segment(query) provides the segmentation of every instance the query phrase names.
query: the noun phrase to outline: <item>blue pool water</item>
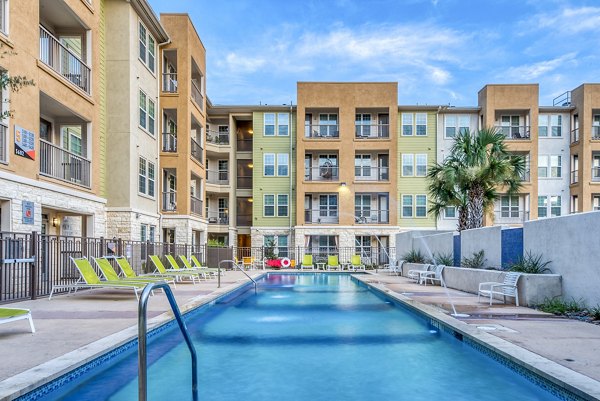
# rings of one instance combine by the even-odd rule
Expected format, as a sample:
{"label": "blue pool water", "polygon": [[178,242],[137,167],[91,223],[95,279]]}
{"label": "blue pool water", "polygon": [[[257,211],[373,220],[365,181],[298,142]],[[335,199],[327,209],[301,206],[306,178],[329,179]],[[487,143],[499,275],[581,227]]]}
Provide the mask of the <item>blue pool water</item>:
{"label": "blue pool water", "polygon": [[[188,324],[197,348],[199,359],[199,392],[201,400],[238,401],[295,400],[408,400],[478,400],[557,400],[552,394],[446,333],[435,329],[425,319],[387,300],[354,281],[349,275],[333,274],[270,274],[260,281],[258,296],[252,291],[189,316]],[[153,337],[149,344],[149,400],[191,400],[191,381],[189,353],[177,329],[173,328]],[[131,401],[137,399],[137,352],[134,348],[112,362],[47,396],[44,400],[92,400]]]}

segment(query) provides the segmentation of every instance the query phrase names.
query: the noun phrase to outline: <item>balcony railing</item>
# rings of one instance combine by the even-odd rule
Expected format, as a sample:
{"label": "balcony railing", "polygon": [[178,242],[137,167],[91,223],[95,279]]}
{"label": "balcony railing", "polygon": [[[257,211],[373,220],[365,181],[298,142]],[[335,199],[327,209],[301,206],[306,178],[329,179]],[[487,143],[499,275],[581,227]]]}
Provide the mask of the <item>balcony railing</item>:
{"label": "balcony railing", "polygon": [[314,210],[305,210],[304,213],[305,220],[305,224],[335,224],[339,223],[338,207],[323,207],[325,208]]}
{"label": "balcony railing", "polygon": [[579,128],[577,128],[572,130],[571,129],[570,138],[570,143],[575,143],[579,141]]}
{"label": "balcony railing", "polygon": [[203,205],[203,201],[191,194],[190,199],[190,210],[192,214],[198,215],[202,216]]}
{"label": "balcony railing", "polygon": [[529,211],[515,210],[494,210],[495,222],[497,224],[520,224],[524,222],[529,220]]}
{"label": "balcony railing", "polygon": [[191,140],[191,156],[198,161],[198,162],[203,163],[203,149],[200,145],[194,138],[190,138]]}
{"label": "balcony railing", "polygon": [[591,180],[595,182],[599,182],[600,180],[600,167],[596,166],[597,167],[592,167],[592,176]]}
{"label": "balcony railing", "polygon": [[7,150],[8,152],[8,143],[7,134],[8,128],[5,124],[1,123],[0,124],[0,162],[3,163],[7,163],[8,159]]}
{"label": "balcony railing", "polygon": [[178,90],[177,73],[163,73],[162,87],[162,91],[164,92],[171,93],[177,93]]}
{"label": "balcony railing", "polygon": [[237,179],[237,188],[240,189],[252,189],[252,176],[239,176],[238,174]]}
{"label": "balcony railing", "polygon": [[526,140],[530,139],[530,126],[497,126],[498,131],[504,135],[508,140]]}
{"label": "balcony railing", "polygon": [[251,139],[237,139],[237,151],[247,151],[251,152],[252,150],[253,144],[253,140]]}
{"label": "balcony railing", "polygon": [[242,226],[247,227],[251,226],[252,222],[252,214],[238,214],[236,218],[236,222],[238,226]]}
{"label": "balcony railing", "polygon": [[200,89],[194,80],[191,80],[191,94],[192,98],[199,107],[201,111],[202,109],[203,111],[203,96]]}
{"label": "balcony railing", "polygon": [[355,166],[355,181],[389,181],[389,167],[365,167]]}
{"label": "balcony railing", "polygon": [[211,131],[210,129],[207,133],[207,142],[212,144],[221,145],[228,145],[229,143],[229,132],[223,132]]}
{"label": "balcony railing", "polygon": [[596,140],[600,140],[600,126],[592,126],[592,134],[591,139]]}
{"label": "balcony railing", "polygon": [[69,81],[87,93],[90,94],[91,78],[91,70],[80,58],[67,48],[56,38],[44,28],[40,25],[40,60]]}
{"label": "balcony railing", "polygon": [[326,181],[330,182],[339,180],[339,166],[321,166],[319,167],[311,167],[305,168],[304,179],[306,181]]}
{"label": "balcony railing", "polygon": [[86,187],[90,188],[90,179],[91,163],[89,160],[67,150],[61,148],[47,141],[40,140],[40,174],[46,176],[54,178]]}
{"label": "balcony railing", "polygon": [[389,210],[365,209],[355,209],[355,223],[360,224],[389,224]]}
{"label": "balcony railing", "polygon": [[170,192],[163,192],[162,195],[162,210],[165,211],[176,211],[177,207],[177,196],[176,192],[168,191]]}
{"label": "balcony railing", "polygon": [[209,224],[222,225],[228,225],[229,223],[229,217],[227,212],[208,211],[207,219]]}
{"label": "balcony railing", "polygon": [[163,133],[162,136],[162,151],[165,152],[176,152],[177,150],[177,135],[173,133]]}
{"label": "balcony railing", "polygon": [[355,137],[358,139],[374,139],[389,138],[389,124],[372,124],[368,125],[362,124],[355,124]]}
{"label": "balcony railing", "polygon": [[207,170],[206,173],[207,183],[211,184],[222,185],[228,185],[229,183],[229,171],[225,170],[221,171],[213,171]]}
{"label": "balcony railing", "polygon": [[574,170],[570,172],[570,184],[574,184],[578,182],[578,170]]}
{"label": "balcony railing", "polygon": [[323,138],[327,139],[332,138],[339,138],[339,125],[305,125],[305,137],[312,138]]}

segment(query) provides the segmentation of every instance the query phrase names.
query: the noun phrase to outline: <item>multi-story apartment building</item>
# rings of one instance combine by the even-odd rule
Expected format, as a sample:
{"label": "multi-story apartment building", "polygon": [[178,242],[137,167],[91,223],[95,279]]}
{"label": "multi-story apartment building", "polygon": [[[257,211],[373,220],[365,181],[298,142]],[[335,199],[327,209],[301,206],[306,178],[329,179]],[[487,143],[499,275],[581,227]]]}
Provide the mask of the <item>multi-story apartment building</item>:
{"label": "multi-story apartment building", "polygon": [[187,14],[161,14],[160,20],[170,39],[169,43],[165,44],[160,55],[160,69],[162,76],[160,99],[160,107],[161,123],[159,127],[161,134],[160,160],[157,175],[161,190],[161,217],[162,239],[166,242],[184,242],[194,244],[205,243],[207,236],[207,223],[204,205],[206,181],[205,154],[206,126],[206,100],[205,87],[206,65],[206,51],[192,23]]}
{"label": "multi-story apartment building", "polygon": [[17,93],[2,93],[2,99],[10,97],[10,103],[3,106],[15,114],[0,124],[0,230],[25,232],[34,231],[50,234],[102,236],[106,231],[106,155],[107,149],[106,126],[106,84],[105,47],[106,21],[102,1],[60,0],[24,0],[20,1],[2,1],[2,12],[0,16],[0,42],[8,52],[0,61],[0,66],[5,74],[23,76],[35,80],[35,85],[23,88]]}
{"label": "multi-story apartment building", "polygon": [[107,101],[107,112],[110,117],[107,123],[107,141],[109,150],[106,155],[107,163],[107,236],[135,240],[159,240],[158,230],[160,219],[159,149],[162,142],[160,123],[159,86],[162,82],[159,66],[161,46],[170,39],[146,0],[107,0],[105,4],[106,26],[106,65],[108,78],[106,91]]}

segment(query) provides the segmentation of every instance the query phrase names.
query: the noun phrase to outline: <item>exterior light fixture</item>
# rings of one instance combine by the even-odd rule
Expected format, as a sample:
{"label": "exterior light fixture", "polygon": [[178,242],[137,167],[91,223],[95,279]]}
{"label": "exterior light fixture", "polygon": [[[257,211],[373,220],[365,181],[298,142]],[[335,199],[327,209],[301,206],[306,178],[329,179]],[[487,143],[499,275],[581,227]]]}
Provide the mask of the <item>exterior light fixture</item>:
{"label": "exterior light fixture", "polygon": [[253,202],[253,198],[248,198],[248,202],[252,203]]}
{"label": "exterior light fixture", "polygon": [[346,182],[341,182],[340,186],[343,188],[347,186]]}
{"label": "exterior light fixture", "polygon": [[253,167],[253,163],[249,163],[248,166],[248,167],[252,169]]}
{"label": "exterior light fixture", "polygon": [[53,227],[57,227],[60,223],[58,218],[57,217],[53,217],[52,221],[52,225]]}

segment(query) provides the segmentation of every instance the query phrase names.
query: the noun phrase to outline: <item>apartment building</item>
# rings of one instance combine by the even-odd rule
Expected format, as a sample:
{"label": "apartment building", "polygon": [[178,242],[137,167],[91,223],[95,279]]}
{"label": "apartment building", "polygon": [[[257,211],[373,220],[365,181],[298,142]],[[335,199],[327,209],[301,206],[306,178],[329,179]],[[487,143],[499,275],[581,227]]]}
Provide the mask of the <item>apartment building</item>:
{"label": "apartment building", "polygon": [[3,73],[29,77],[36,85],[23,88],[17,93],[2,93],[2,99],[10,98],[10,103],[2,105],[15,113],[0,124],[0,230],[52,234],[101,236],[106,234],[106,155],[107,149],[106,126],[106,84],[105,47],[106,21],[102,2],[95,0],[32,0],[10,1],[3,0],[0,18],[0,41],[5,50],[9,51],[0,61]]}
{"label": "apartment building", "polygon": [[159,66],[161,47],[170,39],[146,0],[106,0],[105,4],[106,26],[106,66],[108,78],[106,91],[107,101],[107,112],[110,117],[107,123],[107,137],[108,151],[106,155],[107,163],[107,236],[138,241],[157,241],[160,237],[158,230],[160,223],[159,150],[161,143],[159,92],[162,78]]}
{"label": "apartment building", "polygon": [[162,47],[160,58],[160,69],[162,76],[160,96],[160,116],[161,144],[157,179],[160,183],[161,193],[160,199],[162,220],[161,224],[163,241],[196,244],[205,243],[207,238],[207,223],[204,204],[206,185],[205,149],[206,131],[206,97],[205,88],[206,66],[206,51],[188,15],[184,14],[161,14],[160,21],[171,40]]}

